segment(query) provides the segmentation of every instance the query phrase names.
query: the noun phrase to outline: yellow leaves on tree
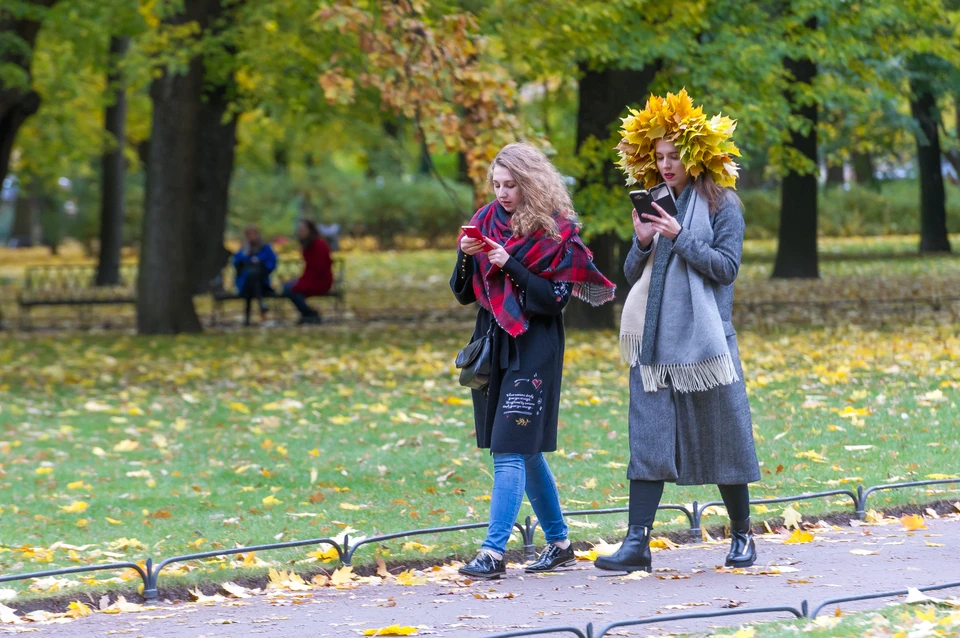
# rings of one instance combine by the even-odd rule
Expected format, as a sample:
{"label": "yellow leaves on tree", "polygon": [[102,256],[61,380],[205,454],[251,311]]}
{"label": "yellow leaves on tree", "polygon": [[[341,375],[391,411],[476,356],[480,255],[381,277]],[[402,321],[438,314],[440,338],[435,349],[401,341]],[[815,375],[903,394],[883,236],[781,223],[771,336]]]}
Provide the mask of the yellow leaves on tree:
{"label": "yellow leaves on tree", "polygon": [[349,63],[334,58],[329,69],[323,70],[318,80],[328,102],[332,104],[352,104],[357,87],[377,90],[383,109],[417,122],[429,148],[439,147],[451,152],[463,152],[466,158],[468,175],[479,193],[484,191],[487,168],[500,147],[518,138],[521,126],[513,111],[517,86],[506,71],[485,61],[481,54],[482,41],[477,20],[469,13],[445,15],[438,19],[428,18],[417,3],[382,0],[362,4],[354,0],[336,0],[314,15],[323,29],[338,29],[341,34],[357,38],[363,66],[357,73],[351,73]]}

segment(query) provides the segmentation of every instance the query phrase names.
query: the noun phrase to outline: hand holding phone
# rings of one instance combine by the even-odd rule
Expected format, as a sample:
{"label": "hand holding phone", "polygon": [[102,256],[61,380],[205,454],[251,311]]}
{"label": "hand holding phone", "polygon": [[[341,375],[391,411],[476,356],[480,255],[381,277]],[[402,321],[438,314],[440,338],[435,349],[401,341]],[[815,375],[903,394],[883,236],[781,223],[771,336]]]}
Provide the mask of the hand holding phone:
{"label": "hand holding phone", "polygon": [[492,248],[486,241],[486,237],[482,233],[478,227],[470,225],[461,226],[461,228],[466,237],[480,243],[480,248],[478,249],[488,253]]}
{"label": "hand holding phone", "polygon": [[629,196],[633,204],[640,222],[646,224],[651,221],[642,217],[645,213],[653,216],[660,217],[659,213],[653,206],[653,198],[650,192],[646,190],[637,190],[629,192]]}

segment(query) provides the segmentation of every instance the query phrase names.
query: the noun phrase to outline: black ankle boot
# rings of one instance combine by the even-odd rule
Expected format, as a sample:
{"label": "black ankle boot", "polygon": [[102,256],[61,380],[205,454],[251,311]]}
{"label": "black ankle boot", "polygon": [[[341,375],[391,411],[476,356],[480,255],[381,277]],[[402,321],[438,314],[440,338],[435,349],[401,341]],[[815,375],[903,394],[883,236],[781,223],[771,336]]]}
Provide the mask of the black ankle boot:
{"label": "black ankle boot", "polygon": [[751,528],[750,517],[741,521],[731,521],[731,548],[724,564],[728,567],[740,567],[740,568],[752,566],[757,561],[757,556],[754,538]]}
{"label": "black ankle boot", "polygon": [[595,562],[595,566],[600,569],[615,571],[643,571],[650,572],[652,563],[649,545],[649,528],[632,524],[628,529],[627,535],[618,551],[611,555],[598,557]]}

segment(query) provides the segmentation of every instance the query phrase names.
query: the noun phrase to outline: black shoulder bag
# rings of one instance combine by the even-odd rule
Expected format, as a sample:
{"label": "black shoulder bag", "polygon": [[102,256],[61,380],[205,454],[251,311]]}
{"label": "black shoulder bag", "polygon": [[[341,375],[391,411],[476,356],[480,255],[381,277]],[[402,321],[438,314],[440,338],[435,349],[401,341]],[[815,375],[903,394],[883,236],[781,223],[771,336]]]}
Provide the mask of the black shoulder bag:
{"label": "black shoulder bag", "polygon": [[493,330],[495,320],[491,315],[490,326],[486,334],[471,342],[458,353],[455,364],[460,370],[459,384],[463,386],[482,392],[486,390],[489,382],[492,364]]}

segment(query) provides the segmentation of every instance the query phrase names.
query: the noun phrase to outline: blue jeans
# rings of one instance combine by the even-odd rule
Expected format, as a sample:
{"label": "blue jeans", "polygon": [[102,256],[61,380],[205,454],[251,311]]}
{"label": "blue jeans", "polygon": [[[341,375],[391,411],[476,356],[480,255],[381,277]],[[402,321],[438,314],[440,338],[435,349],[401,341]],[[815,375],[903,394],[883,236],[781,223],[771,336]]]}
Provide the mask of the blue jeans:
{"label": "blue jeans", "polygon": [[305,296],[292,290],[296,284],[296,280],[285,283],[283,286],[283,295],[291,300],[303,317],[314,316],[318,316],[319,313],[307,303]]}
{"label": "blue jeans", "polygon": [[482,548],[500,553],[504,552],[521,507],[525,491],[549,543],[567,539],[568,529],[561,512],[558,492],[554,478],[543,454],[539,453],[532,455],[508,454],[494,454],[494,481],[490,509],[490,524]]}

